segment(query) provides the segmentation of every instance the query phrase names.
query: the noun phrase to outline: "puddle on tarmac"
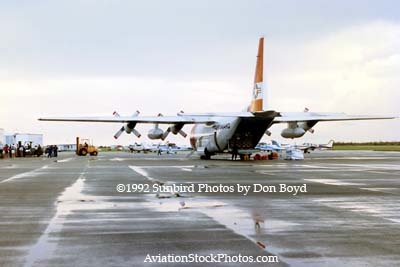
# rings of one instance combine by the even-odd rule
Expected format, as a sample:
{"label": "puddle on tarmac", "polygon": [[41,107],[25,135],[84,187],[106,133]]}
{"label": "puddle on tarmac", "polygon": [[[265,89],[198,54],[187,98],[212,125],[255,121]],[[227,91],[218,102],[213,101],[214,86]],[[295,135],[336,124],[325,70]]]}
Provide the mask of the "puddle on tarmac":
{"label": "puddle on tarmac", "polygon": [[220,201],[216,201],[209,199],[203,199],[199,200],[192,198],[184,199],[174,198],[170,199],[154,200],[154,195],[149,195],[149,202],[145,204],[148,207],[153,208],[161,212],[180,212],[193,211],[202,213],[209,217],[213,220],[240,235],[248,239],[264,250],[275,255],[286,250],[283,248],[278,248],[268,243],[268,240],[265,240],[265,235],[268,234],[287,231],[300,225],[300,224],[279,220],[270,219],[266,220],[259,215],[255,214],[250,214],[251,212],[236,207]]}
{"label": "puddle on tarmac", "polygon": [[[259,240],[260,234],[273,233],[275,232],[286,231],[299,225],[298,224],[279,220],[266,220],[250,214],[251,212],[233,206],[223,202],[210,199],[189,197],[179,198],[173,197],[171,198],[159,199],[153,194],[149,194],[145,196],[145,202],[134,200],[143,200],[143,195],[133,197],[121,196],[116,196],[102,197],[83,194],[83,190],[85,186],[85,178],[83,172],[80,177],[57,198],[56,205],[56,213],[49,222],[47,227],[36,243],[30,249],[25,259],[25,267],[32,266],[37,262],[41,260],[50,258],[54,253],[57,248],[58,238],[55,234],[61,232],[64,223],[66,222],[67,216],[73,212],[84,210],[121,209],[129,209],[141,207],[150,208],[160,212],[186,212],[193,211],[202,213],[236,233],[245,237],[256,244],[260,242],[265,245],[266,240]],[[266,248],[259,247],[270,253],[281,252],[269,244]]]}

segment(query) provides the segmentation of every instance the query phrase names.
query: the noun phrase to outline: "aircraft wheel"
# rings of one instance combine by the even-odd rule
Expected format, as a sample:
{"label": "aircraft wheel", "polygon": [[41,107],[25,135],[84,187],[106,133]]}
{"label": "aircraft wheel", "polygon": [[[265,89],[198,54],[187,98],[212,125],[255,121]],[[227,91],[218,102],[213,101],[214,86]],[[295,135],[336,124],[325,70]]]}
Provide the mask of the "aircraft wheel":
{"label": "aircraft wheel", "polygon": [[201,156],[200,159],[207,160],[209,160],[211,157],[210,153],[207,151],[207,149],[204,150],[204,155]]}

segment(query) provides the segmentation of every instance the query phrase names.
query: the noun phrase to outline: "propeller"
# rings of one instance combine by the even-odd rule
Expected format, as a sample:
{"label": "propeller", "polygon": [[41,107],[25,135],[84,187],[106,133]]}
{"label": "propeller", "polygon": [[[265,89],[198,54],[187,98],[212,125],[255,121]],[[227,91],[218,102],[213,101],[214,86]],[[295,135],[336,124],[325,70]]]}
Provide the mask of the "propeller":
{"label": "propeller", "polygon": [[[166,139],[170,132],[171,132],[176,135],[178,133],[185,138],[187,137],[187,135],[182,129],[184,125],[185,124],[179,123],[173,125],[168,127],[164,133],[162,134],[161,139],[162,140],[164,141]],[[176,115],[180,116],[185,112],[181,111]],[[159,115],[160,116],[162,116],[161,112]]]}
{"label": "propeller", "polygon": [[179,134],[178,133],[185,138],[187,137],[187,133],[182,130],[180,130],[175,133],[174,129],[175,125],[173,126],[168,127],[166,131],[165,131],[161,137],[162,140],[165,140],[171,131],[172,132],[175,134]]}
{"label": "propeller", "polygon": [[[135,129],[133,128],[137,125],[136,124],[135,122],[128,122],[127,124],[123,126],[115,133],[114,138],[117,139],[119,138],[124,131],[129,134],[131,132],[139,138],[141,137],[141,134]],[[131,116],[133,117],[137,117],[140,113],[138,110]],[[114,111],[113,114],[116,117],[120,117],[119,113],[116,111]]]}

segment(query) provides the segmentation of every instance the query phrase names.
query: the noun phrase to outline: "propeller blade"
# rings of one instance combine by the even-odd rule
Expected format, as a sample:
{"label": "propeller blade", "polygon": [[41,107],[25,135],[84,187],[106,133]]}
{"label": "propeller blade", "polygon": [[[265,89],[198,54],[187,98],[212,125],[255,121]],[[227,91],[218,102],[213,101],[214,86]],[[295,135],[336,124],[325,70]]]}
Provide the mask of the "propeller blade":
{"label": "propeller blade", "polygon": [[114,136],[115,139],[118,139],[120,136],[125,130],[125,126],[121,126],[123,127],[117,132],[116,133]]}
{"label": "propeller blade", "polygon": [[187,134],[182,130],[180,130],[179,133],[181,135],[185,138],[186,138]]}
{"label": "propeller blade", "polygon": [[132,130],[132,131],[134,135],[136,135],[139,139],[141,136],[141,134],[135,129]]}
{"label": "propeller blade", "polygon": [[162,134],[161,139],[162,140],[164,141],[167,137],[171,131],[170,127],[168,127],[166,131]]}

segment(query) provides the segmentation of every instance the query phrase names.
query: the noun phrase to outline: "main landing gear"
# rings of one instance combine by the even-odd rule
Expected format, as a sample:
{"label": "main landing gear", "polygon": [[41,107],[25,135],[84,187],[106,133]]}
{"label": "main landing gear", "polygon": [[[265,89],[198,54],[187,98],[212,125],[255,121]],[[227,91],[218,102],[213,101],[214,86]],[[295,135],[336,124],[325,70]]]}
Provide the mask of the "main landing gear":
{"label": "main landing gear", "polygon": [[205,160],[209,160],[211,157],[211,153],[208,152],[206,148],[204,151],[204,155],[201,156],[200,159]]}

